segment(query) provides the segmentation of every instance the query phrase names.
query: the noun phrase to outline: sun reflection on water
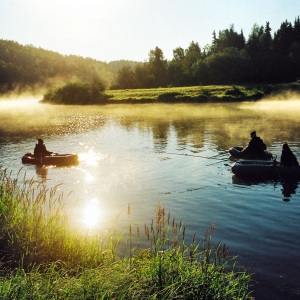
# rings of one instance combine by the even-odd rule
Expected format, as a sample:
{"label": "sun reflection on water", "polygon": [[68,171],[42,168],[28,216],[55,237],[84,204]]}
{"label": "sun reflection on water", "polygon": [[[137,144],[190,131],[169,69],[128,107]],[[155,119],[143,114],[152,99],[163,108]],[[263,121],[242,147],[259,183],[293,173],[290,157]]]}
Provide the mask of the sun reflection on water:
{"label": "sun reflection on water", "polygon": [[86,172],[85,180],[86,182],[90,182],[94,181],[95,177],[91,174],[88,172]]}
{"label": "sun reflection on water", "polygon": [[100,224],[103,218],[103,211],[100,206],[99,204],[99,200],[97,199],[91,199],[89,203],[88,203],[83,207],[82,214],[82,220],[83,224],[86,228],[93,229],[94,229],[100,226]]}
{"label": "sun reflection on water", "polygon": [[98,161],[105,159],[107,156],[107,154],[96,153],[93,149],[89,149],[89,151],[84,153],[81,153],[77,156],[79,156],[79,161],[84,162],[88,165],[91,166],[96,166],[98,165]]}

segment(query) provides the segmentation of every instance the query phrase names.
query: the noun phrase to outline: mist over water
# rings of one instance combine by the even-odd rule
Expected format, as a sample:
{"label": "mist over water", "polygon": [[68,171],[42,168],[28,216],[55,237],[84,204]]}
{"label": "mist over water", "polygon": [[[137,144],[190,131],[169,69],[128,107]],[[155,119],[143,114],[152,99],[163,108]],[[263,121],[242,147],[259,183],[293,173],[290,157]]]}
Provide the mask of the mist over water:
{"label": "mist over water", "polygon": [[[188,238],[192,239],[195,232],[198,241],[204,238],[205,231],[214,222],[218,223],[212,240],[225,242],[233,255],[238,255],[240,264],[256,264],[254,271],[259,283],[255,285],[255,296],[259,299],[297,299],[295,292],[299,286],[297,274],[300,266],[299,253],[299,219],[300,207],[298,185],[290,186],[290,196],[283,195],[284,186],[279,182],[246,182],[234,177],[230,170],[233,162],[229,157],[228,150],[231,146],[245,146],[250,138],[250,132],[255,130],[267,145],[268,149],[280,159],[281,145],[286,141],[299,159],[300,134],[299,130],[300,102],[294,99],[290,101],[283,100],[236,104],[167,104],[83,106],[57,106],[41,104],[34,100],[18,101],[0,101],[0,165],[16,174],[21,170],[50,188],[59,185],[58,191],[64,194],[66,209],[69,213],[71,222],[81,230],[87,228],[91,233],[99,228],[110,229],[118,216],[118,229],[122,232],[128,229],[127,204],[131,205],[131,222],[142,229],[144,224],[150,224],[159,200],[177,221],[183,220]],[[33,151],[37,138],[43,138],[48,150],[60,153],[79,153],[79,165],[67,168],[41,167],[21,164],[21,158],[25,153]]]}

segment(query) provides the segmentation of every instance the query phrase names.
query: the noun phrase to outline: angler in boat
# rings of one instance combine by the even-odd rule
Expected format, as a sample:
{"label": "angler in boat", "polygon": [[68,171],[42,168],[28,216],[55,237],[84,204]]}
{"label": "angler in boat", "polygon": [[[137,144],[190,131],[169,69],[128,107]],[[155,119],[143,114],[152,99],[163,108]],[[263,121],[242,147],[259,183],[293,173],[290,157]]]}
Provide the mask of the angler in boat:
{"label": "angler in boat", "polygon": [[241,160],[234,163],[231,169],[234,174],[239,177],[244,178],[269,178],[282,180],[287,179],[300,180],[300,168],[299,163],[286,142],[282,147],[282,153],[280,161],[281,162],[277,162],[276,159],[274,161],[254,160]]}
{"label": "angler in boat", "polygon": [[246,147],[242,148],[243,147],[233,147],[229,149],[229,153],[233,156],[240,158],[253,159],[270,159],[274,156],[271,153],[266,150],[267,149],[266,145],[261,138],[256,135],[256,131],[254,131],[250,133],[251,139]]}
{"label": "angler in boat", "polygon": [[285,166],[299,166],[299,163],[296,157],[289,147],[289,146],[285,141],[282,146],[282,151],[280,165]]}
{"label": "angler in boat", "polygon": [[34,155],[35,157],[39,157],[48,155],[52,155],[50,154],[54,153],[47,150],[45,145],[42,139],[38,139],[38,145],[37,143],[34,149]]}
{"label": "angler in boat", "polygon": [[52,152],[47,150],[45,145],[42,139],[38,139],[38,145],[37,143],[34,149],[34,153],[26,153],[22,158],[22,163],[25,163],[39,165],[56,165],[63,166],[74,165],[78,164],[78,155],[76,154],[60,154]]}

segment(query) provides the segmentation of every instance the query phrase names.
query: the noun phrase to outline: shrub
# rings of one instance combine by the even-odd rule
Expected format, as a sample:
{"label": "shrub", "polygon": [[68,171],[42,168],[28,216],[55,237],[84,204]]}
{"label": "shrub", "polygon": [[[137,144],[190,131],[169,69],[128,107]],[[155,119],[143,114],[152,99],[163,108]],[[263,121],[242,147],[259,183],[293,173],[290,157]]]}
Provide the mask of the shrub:
{"label": "shrub", "polygon": [[200,90],[200,96],[211,97],[212,95],[212,91],[210,89],[202,87]]}
{"label": "shrub", "polygon": [[180,95],[180,93],[176,92],[168,92],[166,93],[160,94],[157,99],[158,102],[176,102],[176,97]]}
{"label": "shrub", "polygon": [[236,96],[244,96],[244,92],[241,91],[238,87],[234,86],[232,87],[234,88],[225,91],[225,95]]}
{"label": "shrub", "polygon": [[94,82],[90,84],[88,83],[69,83],[62,87],[58,88],[54,90],[50,90],[45,94],[43,99],[41,102],[47,103],[62,104],[104,104],[108,101],[108,96],[104,92],[104,85],[98,80],[94,80]]}

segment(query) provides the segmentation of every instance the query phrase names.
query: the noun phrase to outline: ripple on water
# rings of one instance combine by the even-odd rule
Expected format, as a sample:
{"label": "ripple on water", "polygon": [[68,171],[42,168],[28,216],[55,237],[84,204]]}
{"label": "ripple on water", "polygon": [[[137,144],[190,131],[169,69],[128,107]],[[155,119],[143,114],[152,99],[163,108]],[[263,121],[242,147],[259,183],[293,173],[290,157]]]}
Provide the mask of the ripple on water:
{"label": "ripple on water", "polygon": [[[266,109],[262,114],[257,107],[254,114],[249,113],[249,107],[242,109],[235,104],[222,109],[222,115],[216,107],[206,112],[203,106],[176,106],[176,114],[173,106],[156,106],[155,113],[151,114],[153,106],[147,106],[147,115],[143,106],[136,110],[136,114],[127,107],[117,112],[109,107],[101,108],[60,107],[59,116],[56,108],[43,106],[39,112],[40,119],[34,119],[34,124],[28,121],[19,131],[10,131],[0,123],[0,164],[16,173],[22,168],[29,178],[33,177],[38,181],[44,181],[48,188],[59,185],[59,192],[63,192],[66,197],[66,208],[76,222],[94,218],[97,226],[108,228],[115,222],[120,213],[118,224],[121,231],[127,230],[128,226],[127,205],[131,205],[131,222],[142,227],[144,223],[150,224],[155,215],[158,200],[177,221],[183,220],[188,241],[196,233],[197,241],[203,240],[206,230],[216,221],[216,229],[213,235],[214,242],[224,241],[232,253],[239,256],[240,263],[257,263],[254,271],[259,282],[255,287],[259,299],[288,299],[284,291],[286,287],[297,288],[296,272],[299,268],[299,218],[300,212],[298,187],[288,196],[283,195],[284,186],[280,183],[268,182],[248,182],[234,177],[230,170],[233,161],[229,159],[227,149],[231,146],[238,144],[246,145],[254,124],[258,124],[256,129],[267,144],[270,151],[280,157],[282,141],[287,140],[299,158],[300,132],[296,122],[285,114],[268,115]],[[37,136],[42,136],[49,150],[62,153],[79,153],[79,166],[67,168],[46,167],[40,168],[20,163],[24,153],[33,151]],[[13,116],[1,110],[0,114],[9,116],[9,124],[17,123]],[[269,115],[268,124],[264,121]]]}

